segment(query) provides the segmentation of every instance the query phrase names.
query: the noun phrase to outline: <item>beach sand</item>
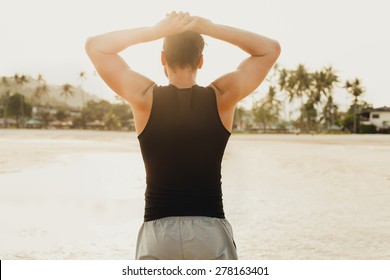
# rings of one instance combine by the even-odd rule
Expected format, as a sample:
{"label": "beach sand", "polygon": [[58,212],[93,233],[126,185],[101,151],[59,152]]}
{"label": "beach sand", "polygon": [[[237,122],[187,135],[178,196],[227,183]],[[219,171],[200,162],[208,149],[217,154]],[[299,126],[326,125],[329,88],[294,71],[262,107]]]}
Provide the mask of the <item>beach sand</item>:
{"label": "beach sand", "polygon": [[[384,135],[232,135],[223,162],[222,176],[225,214],[232,225],[240,259],[390,259],[390,136]],[[120,132],[19,130],[0,130],[0,259],[133,259],[137,234],[143,218],[145,179],[144,167],[135,133]]]}

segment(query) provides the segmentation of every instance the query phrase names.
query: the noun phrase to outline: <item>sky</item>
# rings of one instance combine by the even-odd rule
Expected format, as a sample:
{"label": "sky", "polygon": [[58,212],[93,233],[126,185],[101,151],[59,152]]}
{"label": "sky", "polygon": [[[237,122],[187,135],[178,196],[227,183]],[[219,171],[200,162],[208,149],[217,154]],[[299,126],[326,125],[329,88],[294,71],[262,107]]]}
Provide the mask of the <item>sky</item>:
{"label": "sky", "polygon": [[[48,83],[60,85],[67,83],[82,85],[84,89],[103,98],[114,100],[115,95],[98,77],[84,50],[85,40],[90,36],[114,30],[154,25],[170,11],[187,11],[191,14],[207,18],[216,23],[237,27],[258,33],[278,40],[282,47],[282,53],[277,62],[283,67],[291,69],[302,63],[312,72],[331,65],[340,77],[341,83],[348,79],[360,78],[366,90],[363,99],[370,103],[375,107],[390,106],[389,72],[390,60],[390,18],[388,14],[390,2],[386,0],[247,0],[234,1],[224,0],[199,0],[195,1],[181,0],[166,0],[162,1],[142,0],[135,1],[131,0],[1,0],[0,25],[0,76],[12,76],[17,73],[30,75],[35,78],[41,73]],[[221,41],[206,37],[206,46],[204,54],[205,63],[203,68],[198,74],[198,84],[207,85],[221,75],[234,69],[247,55],[238,48]],[[160,61],[161,41],[157,41],[133,46],[121,53],[132,69],[146,75],[160,85],[167,84]],[[341,107],[351,103],[351,99],[344,90],[335,90],[335,96]],[[267,89],[264,83],[258,90],[258,96],[263,97]],[[81,71],[85,72],[87,78],[84,82],[78,78]]]}

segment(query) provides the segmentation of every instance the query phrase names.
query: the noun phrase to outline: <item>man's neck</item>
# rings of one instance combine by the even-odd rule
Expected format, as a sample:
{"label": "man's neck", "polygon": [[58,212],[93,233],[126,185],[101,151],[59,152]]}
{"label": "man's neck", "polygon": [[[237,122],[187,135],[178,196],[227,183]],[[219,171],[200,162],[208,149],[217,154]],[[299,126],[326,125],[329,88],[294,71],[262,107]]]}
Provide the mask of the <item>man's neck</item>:
{"label": "man's neck", "polygon": [[174,72],[173,70],[168,68],[167,73],[168,71],[168,77],[169,83],[177,87],[178,88],[190,88],[194,85],[196,84],[196,77],[197,71],[190,68],[186,68],[182,69],[183,68],[176,68]]}

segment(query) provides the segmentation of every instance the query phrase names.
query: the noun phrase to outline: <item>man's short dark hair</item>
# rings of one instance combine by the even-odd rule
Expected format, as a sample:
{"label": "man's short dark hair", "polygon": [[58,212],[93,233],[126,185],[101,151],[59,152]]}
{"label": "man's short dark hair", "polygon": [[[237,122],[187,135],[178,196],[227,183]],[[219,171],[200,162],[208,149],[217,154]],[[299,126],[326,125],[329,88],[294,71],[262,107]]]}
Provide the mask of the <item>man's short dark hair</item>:
{"label": "man's short dark hair", "polygon": [[163,50],[165,54],[167,64],[170,68],[175,69],[175,67],[183,68],[187,67],[191,67],[193,70],[197,69],[204,47],[204,39],[200,34],[190,31],[185,32],[169,36],[164,39]]}

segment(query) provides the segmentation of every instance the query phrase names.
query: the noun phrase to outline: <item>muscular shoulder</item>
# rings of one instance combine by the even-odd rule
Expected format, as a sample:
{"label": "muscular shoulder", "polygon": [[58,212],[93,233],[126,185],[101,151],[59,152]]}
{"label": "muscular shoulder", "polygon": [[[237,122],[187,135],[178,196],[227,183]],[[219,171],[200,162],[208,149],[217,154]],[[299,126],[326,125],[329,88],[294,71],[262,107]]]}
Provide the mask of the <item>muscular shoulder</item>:
{"label": "muscular shoulder", "polygon": [[229,111],[233,108],[234,108],[237,102],[236,101],[228,91],[225,90],[225,91],[219,88],[216,83],[212,83],[208,86],[213,89],[217,101],[218,109],[221,111]]}

